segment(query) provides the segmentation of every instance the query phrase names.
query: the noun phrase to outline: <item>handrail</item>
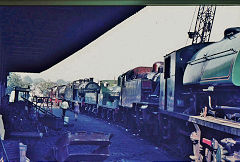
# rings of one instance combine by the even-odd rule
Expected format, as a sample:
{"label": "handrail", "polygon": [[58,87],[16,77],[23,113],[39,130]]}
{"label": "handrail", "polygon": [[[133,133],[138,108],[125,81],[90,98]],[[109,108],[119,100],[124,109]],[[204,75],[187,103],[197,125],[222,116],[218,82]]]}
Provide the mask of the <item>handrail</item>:
{"label": "handrail", "polygon": [[7,162],[9,162],[9,160],[5,147],[1,138],[0,137],[1,144],[6,157]]}
{"label": "handrail", "polygon": [[[234,54],[238,53],[237,52],[237,51],[231,48],[231,49],[216,53],[212,54],[207,56],[208,55],[203,55],[205,56],[194,60],[193,60],[186,62],[191,65],[192,65],[207,61],[208,60],[215,59],[226,56]],[[219,55],[230,51],[233,53],[229,53],[219,56],[218,56],[215,55]],[[217,56],[212,58],[208,58],[211,57],[213,57],[211,56]]]}
{"label": "handrail", "polygon": [[29,103],[33,106],[35,106],[33,107],[45,114],[48,114],[52,116],[53,117],[57,118],[58,117],[49,111],[42,108],[36,104],[23,97],[21,97],[25,100],[24,101]]}

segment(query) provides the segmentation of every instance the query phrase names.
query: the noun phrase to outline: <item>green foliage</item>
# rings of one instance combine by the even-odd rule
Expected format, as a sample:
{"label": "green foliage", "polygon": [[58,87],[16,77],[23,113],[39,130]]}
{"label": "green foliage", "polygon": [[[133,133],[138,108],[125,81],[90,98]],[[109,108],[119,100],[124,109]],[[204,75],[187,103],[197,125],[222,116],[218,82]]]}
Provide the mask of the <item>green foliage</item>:
{"label": "green foliage", "polygon": [[56,81],[57,85],[66,85],[68,83],[62,79],[59,79]]}
{"label": "green foliage", "polygon": [[48,96],[49,90],[51,88],[57,85],[62,85],[67,84],[67,82],[61,79],[57,80],[56,83],[49,80],[47,81],[41,78],[33,79],[32,80],[30,76],[25,76],[22,80],[21,76],[15,73],[10,73],[8,77],[7,88],[7,93],[10,94],[12,90],[13,91],[15,87],[28,88],[26,87],[30,86],[32,91],[35,92],[37,91],[40,92],[36,94],[42,93],[44,97],[45,96]]}
{"label": "green foliage", "polygon": [[46,81],[42,78],[35,78],[37,79],[33,79],[33,83],[36,84],[38,84],[42,82],[44,82]]}
{"label": "green foliage", "polygon": [[42,82],[41,82],[38,84],[39,88],[44,96],[47,96],[48,94],[49,87],[50,88],[51,88],[57,85],[56,83],[49,81],[44,81]]}
{"label": "green foliage", "polygon": [[31,84],[33,83],[32,79],[27,75],[28,76],[23,77],[23,82]]}
{"label": "green foliage", "polygon": [[10,73],[8,77],[7,86],[7,93],[10,94],[11,92],[12,91],[13,91],[15,87],[19,87],[26,88],[31,84],[24,82],[21,78],[21,76],[15,73]]}

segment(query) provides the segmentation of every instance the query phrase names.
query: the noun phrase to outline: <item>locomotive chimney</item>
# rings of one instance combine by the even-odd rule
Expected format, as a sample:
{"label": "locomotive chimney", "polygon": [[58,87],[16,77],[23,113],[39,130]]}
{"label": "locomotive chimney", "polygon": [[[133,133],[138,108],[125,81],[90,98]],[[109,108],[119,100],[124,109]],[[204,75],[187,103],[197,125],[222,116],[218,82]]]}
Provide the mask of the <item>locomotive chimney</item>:
{"label": "locomotive chimney", "polygon": [[93,78],[89,78],[89,82],[93,82]]}
{"label": "locomotive chimney", "polygon": [[158,73],[163,73],[163,67],[161,65],[158,69]]}
{"label": "locomotive chimney", "polygon": [[153,66],[152,70],[153,68],[152,72],[160,72],[160,74],[162,70],[161,67],[163,66],[160,66],[164,64],[161,62],[155,62],[153,65]]}
{"label": "locomotive chimney", "polygon": [[158,67],[157,63],[154,63],[152,68],[152,72],[157,72]]}

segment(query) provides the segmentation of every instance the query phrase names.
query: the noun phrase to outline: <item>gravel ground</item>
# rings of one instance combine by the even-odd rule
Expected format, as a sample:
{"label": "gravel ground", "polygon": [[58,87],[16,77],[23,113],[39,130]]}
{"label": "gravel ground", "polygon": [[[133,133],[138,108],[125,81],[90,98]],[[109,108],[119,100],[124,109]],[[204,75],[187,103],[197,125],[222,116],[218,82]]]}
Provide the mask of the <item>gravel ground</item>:
{"label": "gravel ground", "polygon": [[[113,124],[107,122],[100,119],[95,119],[95,118],[80,114],[77,121],[74,121],[74,114],[68,110],[66,114],[70,119],[70,123],[74,126],[65,127],[59,131],[49,131],[48,135],[43,137],[42,139],[18,139],[23,143],[28,145],[27,156],[33,161],[50,161],[54,160],[52,154],[52,147],[55,146],[56,141],[64,132],[69,131],[73,133],[80,131],[109,133],[113,134],[113,138],[111,140],[112,143],[109,148],[110,152],[110,157],[106,161],[132,162],[136,162],[159,161],[179,161],[179,159],[169,154],[162,149],[155,146],[149,142],[140,138],[142,137],[135,136],[130,132],[129,132],[124,128],[120,126]],[[54,114],[60,117],[61,115],[61,110],[57,109],[54,109]]]}

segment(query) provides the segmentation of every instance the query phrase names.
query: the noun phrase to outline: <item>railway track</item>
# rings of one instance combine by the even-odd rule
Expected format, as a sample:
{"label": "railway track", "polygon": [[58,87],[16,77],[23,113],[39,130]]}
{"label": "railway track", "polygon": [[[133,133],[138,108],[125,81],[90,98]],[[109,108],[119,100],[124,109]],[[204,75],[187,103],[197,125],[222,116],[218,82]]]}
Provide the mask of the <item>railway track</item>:
{"label": "railway track", "polygon": [[155,139],[155,140],[149,136],[145,136],[142,131],[137,131],[135,128],[134,130],[130,128],[124,124],[123,120],[119,121],[113,121],[112,119],[106,118],[102,118],[102,116],[100,115],[97,116],[93,113],[86,112],[82,112],[81,114],[89,116],[93,118],[95,118],[111,124],[116,125],[119,127],[120,127],[134,136],[139,137],[139,138],[147,141],[153,145],[154,145],[156,149],[160,150],[161,152],[165,152],[169,154],[176,159],[186,160],[190,160],[189,157],[183,157],[180,153],[178,149],[176,149],[176,145],[170,145],[166,143],[160,142],[159,143],[159,139]]}

